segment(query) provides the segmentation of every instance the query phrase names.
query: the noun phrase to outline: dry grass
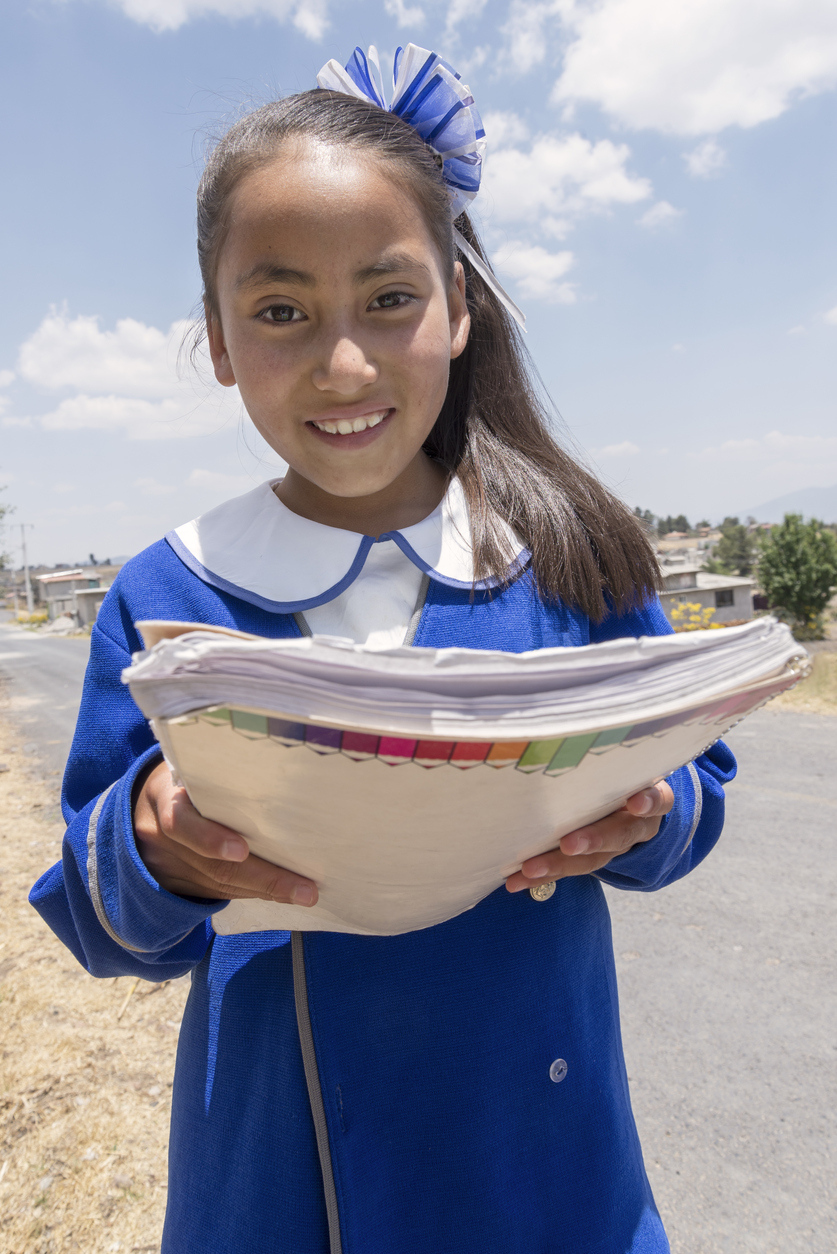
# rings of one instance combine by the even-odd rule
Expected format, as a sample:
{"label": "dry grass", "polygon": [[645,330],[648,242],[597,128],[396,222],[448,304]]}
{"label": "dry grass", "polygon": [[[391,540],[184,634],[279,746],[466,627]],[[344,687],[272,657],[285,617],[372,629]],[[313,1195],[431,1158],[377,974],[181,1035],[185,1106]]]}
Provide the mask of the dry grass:
{"label": "dry grass", "polygon": [[812,659],[813,665],[811,674],[793,689],[775,699],[771,704],[770,709],[780,708],[822,714],[837,715],[837,652],[823,652],[814,653]]}
{"label": "dry grass", "polygon": [[159,1251],[166,1192],[166,1152],[175,1048],[188,980],[159,985],[140,981],[118,1018],[134,980],[94,980],[78,965],[26,902],[29,886],[59,855],[62,826],[55,803],[55,781],[41,778],[37,763],[12,750],[19,740],[0,712],[0,760],[11,768],[0,774],[0,1245],[3,1254],[45,1254]]}

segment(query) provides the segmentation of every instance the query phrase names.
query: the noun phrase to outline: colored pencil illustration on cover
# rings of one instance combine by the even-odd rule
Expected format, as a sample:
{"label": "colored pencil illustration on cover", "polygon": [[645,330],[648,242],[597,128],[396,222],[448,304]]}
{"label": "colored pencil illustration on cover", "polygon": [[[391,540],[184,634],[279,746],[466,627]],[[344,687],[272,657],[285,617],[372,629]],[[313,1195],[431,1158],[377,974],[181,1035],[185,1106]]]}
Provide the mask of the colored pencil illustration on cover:
{"label": "colored pencil illustration on cover", "polygon": [[268,740],[285,748],[306,748],[320,755],[340,753],[358,763],[376,759],[392,766],[412,764],[427,769],[449,766],[462,770],[484,767],[499,769],[510,767],[527,774],[541,773],[553,777],[578,767],[587,754],[602,755],[620,746],[630,748],[647,737],[660,736],[676,726],[700,723],[710,728],[720,718],[728,729],[728,715],[741,718],[796,681],[786,677],[766,684],[763,689],[681,711],[669,717],[578,735],[526,741],[455,741],[435,739],[412,739],[322,727],[228,706],[213,706],[171,720],[182,727],[198,720],[251,740]]}

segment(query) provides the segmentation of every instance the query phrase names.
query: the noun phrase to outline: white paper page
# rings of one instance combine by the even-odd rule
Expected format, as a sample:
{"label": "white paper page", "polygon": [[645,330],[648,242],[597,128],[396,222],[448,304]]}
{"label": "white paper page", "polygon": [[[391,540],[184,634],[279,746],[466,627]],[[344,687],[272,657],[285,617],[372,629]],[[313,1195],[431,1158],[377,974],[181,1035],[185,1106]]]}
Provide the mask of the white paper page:
{"label": "white paper page", "polygon": [[[431,770],[410,759],[395,767],[377,757],[357,762],[340,750],[323,754],[303,742],[291,748],[265,733],[269,721],[255,717],[217,722],[212,712],[154,724],[167,757],[201,813],[245,834],[254,853],[317,881],[321,899],[313,909],[252,901],[235,901],[213,917],[215,930],[223,933],[269,929],[333,930],[366,934],[393,934],[433,925],[474,906],[528,858],[555,846],[563,834],[618,809],[629,795],[683,765],[712,744],[733,721],[795,679],[792,675],[767,682],[726,701],[728,709],[715,715],[691,711],[676,725],[597,748],[597,733],[550,742],[545,759],[528,770],[526,753],[515,764],[496,770],[486,762],[463,771],[449,761]],[[579,764],[549,775],[552,746],[573,746],[573,761],[583,749]]]}

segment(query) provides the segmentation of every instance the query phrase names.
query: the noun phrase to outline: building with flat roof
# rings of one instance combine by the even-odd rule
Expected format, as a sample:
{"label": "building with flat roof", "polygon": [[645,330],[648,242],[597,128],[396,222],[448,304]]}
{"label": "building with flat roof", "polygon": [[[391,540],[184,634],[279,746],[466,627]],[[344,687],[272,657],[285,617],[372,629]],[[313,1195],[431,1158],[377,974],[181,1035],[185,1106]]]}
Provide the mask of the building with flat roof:
{"label": "building with flat roof", "polygon": [[92,625],[95,620],[103,599],[119,569],[118,566],[91,567],[58,570],[34,576],[39,590],[39,601],[46,605],[50,622],[61,616],[71,616],[80,627]]}
{"label": "building with flat roof", "polygon": [[700,604],[701,609],[712,608],[714,612],[711,622],[726,623],[751,619],[753,615],[753,596],[754,580],[744,576],[710,574],[701,567],[693,564],[679,563],[675,564],[660,564],[663,580],[663,589],[660,593],[661,604],[668,620],[672,622],[671,611],[676,605],[684,603]]}

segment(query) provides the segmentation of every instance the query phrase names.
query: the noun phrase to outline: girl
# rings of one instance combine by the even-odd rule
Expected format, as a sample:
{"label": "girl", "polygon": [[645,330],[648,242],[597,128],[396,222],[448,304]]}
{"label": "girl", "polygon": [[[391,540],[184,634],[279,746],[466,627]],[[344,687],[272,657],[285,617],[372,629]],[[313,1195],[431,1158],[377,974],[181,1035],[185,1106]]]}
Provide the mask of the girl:
{"label": "girl", "polygon": [[654,890],[688,873],[718,840],[733,759],[721,744],[611,816],[565,837],[554,852],[533,859],[477,907],[437,927],[389,938],[315,932],[215,936],[210,915],[235,896],[313,904],[317,884],[256,859],[240,835],[202,818],[171,780],[152,735],[119,675],[141,645],[133,623],[158,618],[223,625],[274,638],[321,630],[368,642],[523,650],[669,632],[655,595],[656,567],[645,537],[630,513],[554,443],[502,292],[488,268],[463,207],[478,185],[483,131],[468,91],[438,58],[412,46],[396,64],[396,95],[389,111],[358,52],[348,68],[326,67],[326,87],[265,106],[233,127],[212,154],[198,192],[198,235],[209,346],[219,382],[238,386],[251,420],[288,466],[288,473],[182,527],[126,564],[100,611],[64,793],[65,857],[33,889],[33,904],[91,974],[164,980],[192,972],[174,1085],[165,1254],[659,1254],[669,1248],[644,1171],[622,1057],[609,918],[600,880],[631,890]]}

